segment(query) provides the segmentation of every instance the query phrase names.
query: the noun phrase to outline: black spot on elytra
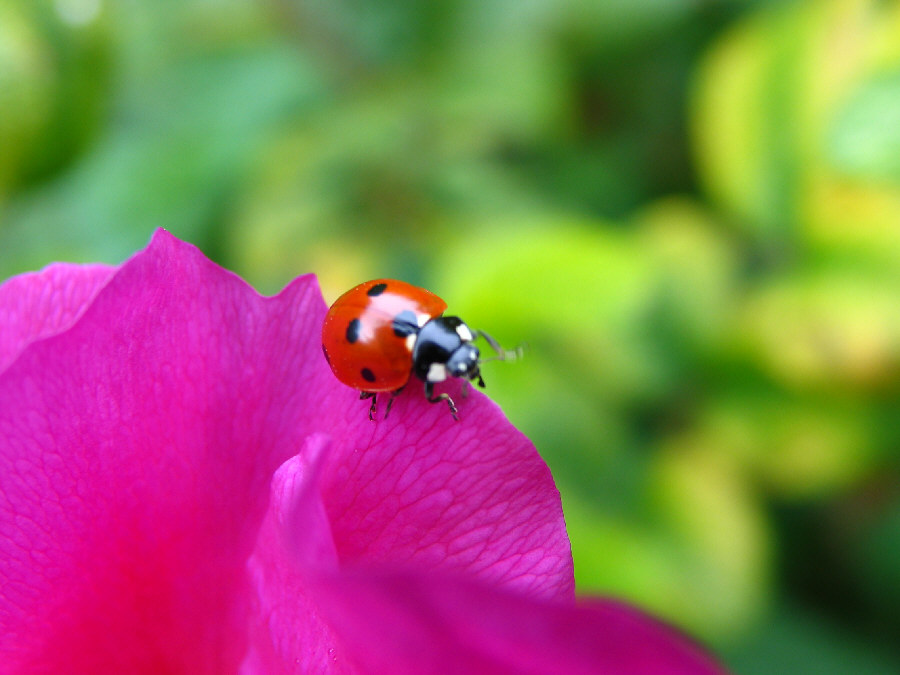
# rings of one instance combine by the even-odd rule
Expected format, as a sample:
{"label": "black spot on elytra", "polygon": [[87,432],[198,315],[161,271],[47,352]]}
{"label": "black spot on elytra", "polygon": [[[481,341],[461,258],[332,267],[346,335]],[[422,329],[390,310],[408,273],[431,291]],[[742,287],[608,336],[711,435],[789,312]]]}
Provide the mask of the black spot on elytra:
{"label": "black spot on elytra", "polygon": [[366,368],[362,368],[361,373],[361,377],[368,382],[374,382],[376,378],[374,374],[370,369]]}
{"label": "black spot on elytra", "polygon": [[348,342],[352,344],[356,342],[359,338],[361,323],[358,318],[354,318],[349,323],[345,335]]}
{"label": "black spot on elytra", "polygon": [[374,297],[379,295],[385,291],[387,284],[385,283],[379,283],[370,288],[367,292],[367,296]]}
{"label": "black spot on elytra", "polygon": [[415,313],[410,310],[403,310],[393,319],[392,326],[393,332],[397,337],[404,338],[419,331]]}

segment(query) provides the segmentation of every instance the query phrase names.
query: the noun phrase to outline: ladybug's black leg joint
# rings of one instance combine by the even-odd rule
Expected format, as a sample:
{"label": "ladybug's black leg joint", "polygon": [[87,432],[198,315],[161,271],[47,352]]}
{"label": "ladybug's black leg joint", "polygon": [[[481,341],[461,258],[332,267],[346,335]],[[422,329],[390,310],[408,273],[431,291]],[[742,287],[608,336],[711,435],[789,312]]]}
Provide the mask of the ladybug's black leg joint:
{"label": "ladybug's black leg joint", "polygon": [[485,388],[486,385],[479,370],[470,375],[469,379],[464,380],[461,393],[464,398],[468,397],[469,391],[473,381],[481,388]]}
{"label": "ladybug's black leg joint", "polygon": [[388,417],[390,410],[395,398],[401,393],[405,385],[393,391],[387,405],[384,417],[385,420]]}
{"label": "ladybug's black leg joint", "polygon": [[371,398],[371,403],[369,409],[369,417],[370,421],[375,421],[375,416],[377,401],[377,394],[374,392],[367,392],[361,391],[358,399],[363,400]]}
{"label": "ladybug's black leg joint", "polygon": [[[476,331],[475,334],[483,338],[494,351],[496,356],[481,359],[481,362],[496,360],[506,361],[507,360],[515,360],[523,357],[525,347],[524,344],[517,345],[514,349],[505,349],[491,336],[487,333],[483,331]],[[479,386],[485,386],[479,383]]]}
{"label": "ladybug's black leg joint", "polygon": [[447,402],[452,416],[455,421],[459,421],[458,411],[456,406],[449,394],[445,393],[435,396],[434,391],[434,384],[431,382],[425,382],[425,392],[428,401],[432,403],[438,403],[445,400]]}

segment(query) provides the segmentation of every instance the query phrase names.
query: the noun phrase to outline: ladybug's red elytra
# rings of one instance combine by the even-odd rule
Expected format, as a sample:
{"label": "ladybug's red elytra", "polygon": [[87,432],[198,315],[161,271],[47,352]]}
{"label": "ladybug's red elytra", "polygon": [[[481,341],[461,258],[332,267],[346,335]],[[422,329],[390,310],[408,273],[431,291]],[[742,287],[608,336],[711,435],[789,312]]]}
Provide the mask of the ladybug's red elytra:
{"label": "ladybug's red elytra", "polygon": [[[385,418],[394,399],[413,375],[424,382],[426,398],[433,403],[446,401],[454,419],[458,419],[456,406],[449,394],[434,395],[434,385],[452,376],[476,382],[482,389],[485,385],[479,366],[486,360],[516,358],[521,350],[505,350],[492,338],[482,331],[472,331],[459,317],[442,315],[447,306],[441,298],[422,288],[394,279],[377,279],[360,284],[340,296],[328,311],[322,328],[322,344],[325,357],[338,380],[359,390],[361,399],[371,398],[369,417],[374,420],[378,393],[391,392]],[[479,349],[472,343],[481,336],[497,354],[490,359],[481,359]]]}

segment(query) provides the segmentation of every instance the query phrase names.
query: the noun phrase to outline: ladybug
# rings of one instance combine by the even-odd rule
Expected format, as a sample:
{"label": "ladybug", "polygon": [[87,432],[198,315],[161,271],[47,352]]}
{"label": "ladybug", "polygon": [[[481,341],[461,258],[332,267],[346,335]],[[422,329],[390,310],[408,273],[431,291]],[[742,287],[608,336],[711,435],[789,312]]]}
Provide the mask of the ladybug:
{"label": "ladybug", "polygon": [[[521,350],[505,350],[492,338],[482,331],[472,331],[459,317],[442,315],[448,306],[440,297],[424,289],[399,280],[377,279],[360,284],[340,296],[327,312],[322,329],[322,344],[325,357],[334,374],[342,383],[360,390],[360,399],[371,399],[369,418],[374,421],[378,393],[392,392],[384,417],[389,413],[393,401],[413,375],[423,382],[427,401],[434,403],[446,401],[454,420],[458,420],[456,404],[446,392],[435,396],[434,385],[452,376],[476,382],[482,389],[485,385],[479,366],[486,360],[516,358]],[[477,337],[483,337],[497,355],[488,359],[481,359],[479,350],[473,343]]]}

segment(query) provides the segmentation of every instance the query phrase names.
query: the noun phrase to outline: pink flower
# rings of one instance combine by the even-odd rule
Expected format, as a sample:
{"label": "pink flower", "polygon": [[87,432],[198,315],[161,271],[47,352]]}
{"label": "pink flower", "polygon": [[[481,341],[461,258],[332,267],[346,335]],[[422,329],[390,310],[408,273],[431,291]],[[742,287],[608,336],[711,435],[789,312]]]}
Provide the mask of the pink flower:
{"label": "pink flower", "polygon": [[482,673],[715,673],[719,667],[701,650],[637,611],[612,601],[574,601],[572,562],[558,494],[545,463],[488,399],[476,393],[462,403],[460,423],[413,391],[399,398],[388,420],[372,424],[354,392],[335,381],[321,355],[318,332],[326,309],[313,276],[299,277],[275,298],[264,298],[184,242],[159,231],[148,248],[119,267],[58,265],[12,279],[0,291],[0,673]]}

